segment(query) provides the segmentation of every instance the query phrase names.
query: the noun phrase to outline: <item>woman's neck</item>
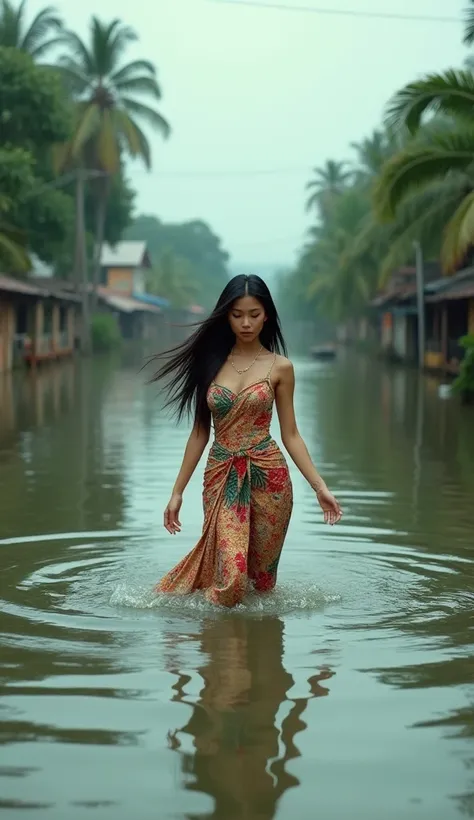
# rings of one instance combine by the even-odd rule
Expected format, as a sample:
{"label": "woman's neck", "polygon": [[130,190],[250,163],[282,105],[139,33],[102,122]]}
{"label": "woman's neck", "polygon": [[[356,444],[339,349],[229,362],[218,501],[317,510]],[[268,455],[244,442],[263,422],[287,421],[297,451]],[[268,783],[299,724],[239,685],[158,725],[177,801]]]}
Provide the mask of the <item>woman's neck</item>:
{"label": "woman's neck", "polygon": [[262,346],[261,342],[257,339],[248,343],[236,341],[233,348],[233,353],[244,357],[247,356],[254,356],[261,350]]}

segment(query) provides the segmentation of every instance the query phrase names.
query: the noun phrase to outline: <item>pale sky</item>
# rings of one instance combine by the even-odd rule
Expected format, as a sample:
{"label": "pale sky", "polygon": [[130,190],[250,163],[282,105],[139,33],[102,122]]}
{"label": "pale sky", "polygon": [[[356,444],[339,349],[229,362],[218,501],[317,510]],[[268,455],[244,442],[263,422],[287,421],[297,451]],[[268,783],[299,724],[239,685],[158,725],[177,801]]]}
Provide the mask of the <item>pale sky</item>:
{"label": "pale sky", "polygon": [[[295,8],[305,6],[459,18],[459,23],[370,19],[232,5],[224,0],[91,0],[56,0],[55,4],[70,27],[85,36],[90,16],[96,12],[103,21],[118,17],[136,29],[141,41],[130,49],[130,59],[141,56],[157,64],[163,95],[161,110],[174,129],[167,143],[152,134],[153,169],[150,174],[134,164],[129,173],[138,192],[137,210],[155,214],[167,222],[203,218],[220,235],[236,266],[291,265],[309,223],[304,211],[304,187],[312,167],[321,165],[328,159],[351,159],[350,142],[361,140],[379,125],[387,99],[401,86],[426,73],[460,65],[468,52],[463,46],[461,16],[467,0],[272,0]],[[30,0],[30,13],[46,5],[42,0]]]}

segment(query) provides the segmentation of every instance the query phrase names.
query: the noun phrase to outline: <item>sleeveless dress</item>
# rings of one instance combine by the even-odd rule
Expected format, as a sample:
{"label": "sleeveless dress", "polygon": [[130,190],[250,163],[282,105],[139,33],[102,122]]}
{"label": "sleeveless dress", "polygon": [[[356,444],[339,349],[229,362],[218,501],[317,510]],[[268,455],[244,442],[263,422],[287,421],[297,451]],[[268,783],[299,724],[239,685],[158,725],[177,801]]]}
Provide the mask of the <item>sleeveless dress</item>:
{"label": "sleeveless dress", "polygon": [[208,390],[207,401],[212,415],[215,436],[205,469],[203,494],[204,520],[202,535],[196,546],[156,585],[156,591],[177,594],[185,594],[201,589],[211,603],[230,607],[240,603],[249,590],[268,591],[275,587],[279,561],[292,510],[292,487],[286,460],[269,432],[274,400],[274,394],[269,372],[265,378],[246,387],[238,393],[213,382]]}

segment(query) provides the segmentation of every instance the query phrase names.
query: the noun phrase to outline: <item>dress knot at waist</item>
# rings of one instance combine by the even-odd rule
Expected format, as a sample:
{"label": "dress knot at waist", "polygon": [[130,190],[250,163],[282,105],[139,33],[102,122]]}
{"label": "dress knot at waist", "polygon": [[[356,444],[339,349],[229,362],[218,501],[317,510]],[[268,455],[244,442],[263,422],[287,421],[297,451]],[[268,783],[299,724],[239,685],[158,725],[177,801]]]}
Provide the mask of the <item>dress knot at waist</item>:
{"label": "dress knot at waist", "polygon": [[212,455],[219,460],[224,460],[236,457],[246,457],[255,451],[264,450],[271,444],[272,440],[270,434],[258,442],[250,444],[246,447],[238,450],[232,450],[224,445],[219,440],[215,439],[212,445],[211,450]]}

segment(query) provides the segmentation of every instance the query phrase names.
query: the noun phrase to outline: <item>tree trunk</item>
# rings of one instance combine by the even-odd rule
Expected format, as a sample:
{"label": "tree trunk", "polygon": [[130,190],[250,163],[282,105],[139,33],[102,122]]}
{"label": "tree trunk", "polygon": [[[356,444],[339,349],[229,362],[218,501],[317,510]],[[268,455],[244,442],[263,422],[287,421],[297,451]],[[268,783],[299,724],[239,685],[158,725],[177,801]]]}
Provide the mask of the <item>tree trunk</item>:
{"label": "tree trunk", "polygon": [[107,175],[98,182],[100,189],[97,211],[96,236],[94,254],[92,284],[92,312],[96,312],[97,302],[97,288],[100,283],[101,260],[104,241],[106,215],[107,213],[107,206],[110,189],[110,177]]}

